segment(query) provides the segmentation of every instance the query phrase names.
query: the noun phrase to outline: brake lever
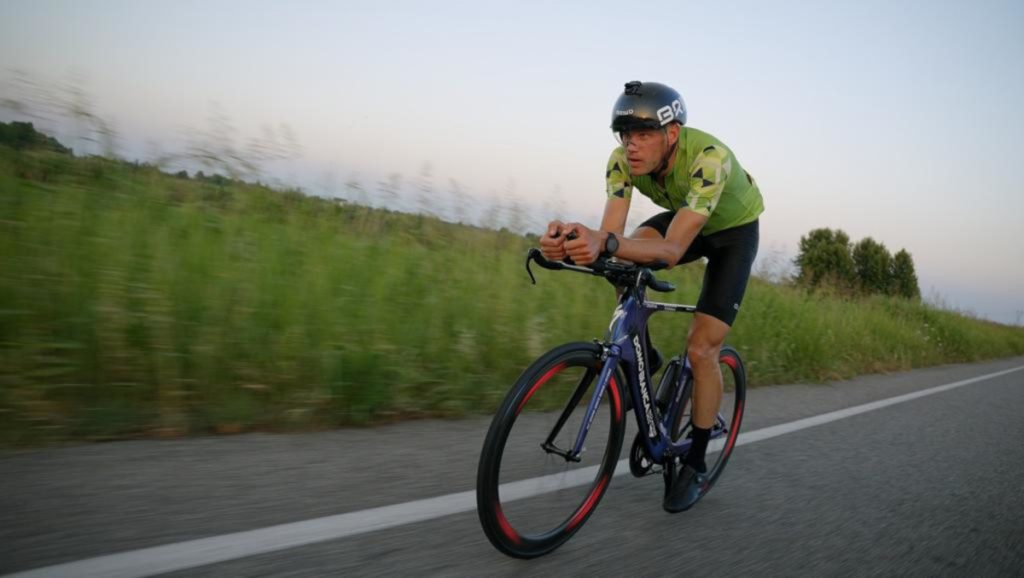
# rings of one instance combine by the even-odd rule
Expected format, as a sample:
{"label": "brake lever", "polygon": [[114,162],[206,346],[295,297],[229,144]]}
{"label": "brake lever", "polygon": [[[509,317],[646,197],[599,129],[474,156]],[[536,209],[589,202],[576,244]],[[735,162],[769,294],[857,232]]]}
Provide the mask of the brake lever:
{"label": "brake lever", "polygon": [[530,264],[535,258],[539,250],[535,248],[531,248],[527,256],[525,266],[526,264],[526,269],[533,285],[536,285],[535,275],[532,272]]}

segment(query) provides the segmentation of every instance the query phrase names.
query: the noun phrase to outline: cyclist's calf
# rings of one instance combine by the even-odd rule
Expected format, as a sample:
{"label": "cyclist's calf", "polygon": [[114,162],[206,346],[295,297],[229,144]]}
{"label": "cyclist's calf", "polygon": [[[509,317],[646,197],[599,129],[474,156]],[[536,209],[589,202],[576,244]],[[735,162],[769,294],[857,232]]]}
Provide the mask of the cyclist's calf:
{"label": "cyclist's calf", "polygon": [[691,326],[687,344],[687,355],[690,361],[695,380],[694,405],[692,419],[695,426],[702,428],[709,428],[713,425],[721,398],[722,378],[718,360],[723,343],[729,331],[729,325],[707,314],[697,313]]}

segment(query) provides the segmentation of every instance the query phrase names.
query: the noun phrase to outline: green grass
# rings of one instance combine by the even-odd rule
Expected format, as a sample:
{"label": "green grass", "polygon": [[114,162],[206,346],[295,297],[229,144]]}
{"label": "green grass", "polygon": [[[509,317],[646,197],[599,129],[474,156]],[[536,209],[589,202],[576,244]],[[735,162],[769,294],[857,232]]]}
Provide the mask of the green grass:
{"label": "green grass", "polygon": [[[449,416],[492,412],[520,371],[544,351],[564,342],[603,336],[615,300],[611,287],[600,279],[538,271],[538,285],[531,286],[522,264],[531,239],[420,217],[368,209],[240,183],[218,184],[173,178],[154,169],[97,158],[82,159],[47,153],[19,153],[0,147],[0,441],[8,446],[157,435],[322,428],[425,416]],[[754,384],[814,381],[936,364],[1024,354],[1024,330],[980,321],[905,300],[881,298],[853,299],[753,281],[730,342],[741,350]],[[671,354],[682,348],[688,317],[663,313],[653,319],[654,342]],[[694,302],[700,285],[700,267],[683,267],[665,275],[681,287],[671,300]]]}

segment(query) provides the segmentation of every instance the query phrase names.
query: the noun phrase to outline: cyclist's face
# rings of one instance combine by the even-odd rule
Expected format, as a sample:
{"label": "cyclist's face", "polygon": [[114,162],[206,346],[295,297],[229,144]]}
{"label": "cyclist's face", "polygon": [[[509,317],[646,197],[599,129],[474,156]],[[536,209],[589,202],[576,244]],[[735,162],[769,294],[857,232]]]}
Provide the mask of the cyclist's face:
{"label": "cyclist's face", "polygon": [[620,132],[616,135],[626,151],[627,161],[630,167],[630,175],[647,175],[657,168],[677,136],[677,129],[670,128],[668,129],[644,129]]}

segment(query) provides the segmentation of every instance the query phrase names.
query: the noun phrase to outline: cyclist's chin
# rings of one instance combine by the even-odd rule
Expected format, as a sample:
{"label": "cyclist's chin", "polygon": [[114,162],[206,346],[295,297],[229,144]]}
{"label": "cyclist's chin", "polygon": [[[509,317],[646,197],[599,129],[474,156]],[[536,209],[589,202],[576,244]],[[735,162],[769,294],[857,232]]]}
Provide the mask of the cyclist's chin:
{"label": "cyclist's chin", "polygon": [[647,175],[653,171],[655,167],[649,163],[637,162],[639,163],[629,162],[630,171],[630,175],[635,176],[642,176]]}

